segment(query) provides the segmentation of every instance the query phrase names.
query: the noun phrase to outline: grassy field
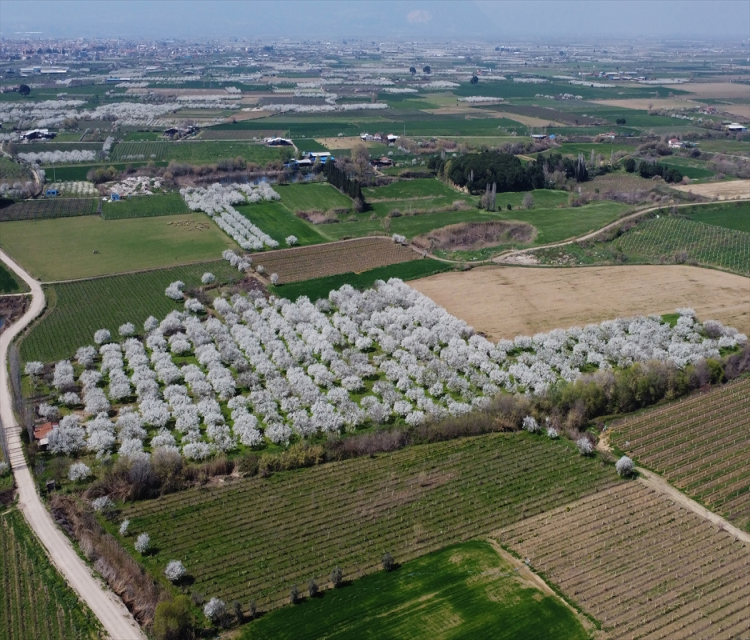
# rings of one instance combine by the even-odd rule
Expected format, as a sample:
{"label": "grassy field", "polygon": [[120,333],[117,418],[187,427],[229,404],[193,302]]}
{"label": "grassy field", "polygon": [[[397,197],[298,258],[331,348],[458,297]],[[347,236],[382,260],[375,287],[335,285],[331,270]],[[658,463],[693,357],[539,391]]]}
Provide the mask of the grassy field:
{"label": "grassy field", "polygon": [[446,184],[436,179],[415,179],[396,182],[381,187],[367,188],[363,189],[363,194],[368,201],[389,200],[401,200],[413,198],[435,198],[444,197],[452,200],[466,195],[464,193],[453,189]]}
{"label": "grassy field", "polygon": [[315,209],[326,211],[332,209],[352,210],[352,200],[339,192],[336,188],[327,183],[275,185],[274,189],[281,195],[281,203],[292,213],[298,210],[307,211]]}
{"label": "grassy field", "polygon": [[545,595],[520,579],[513,565],[502,558],[488,542],[473,541],[450,547],[411,561],[389,573],[379,572],[361,579],[344,588],[326,591],[323,595],[271,613],[246,627],[241,637],[245,640],[311,640],[324,637],[333,640],[376,638],[380,640],[407,638],[415,640],[432,640],[437,637],[457,639],[493,638],[497,640],[527,638],[554,638],[560,640],[588,639],[589,635],[570,609],[553,596]]}
{"label": "grassy field", "polygon": [[111,156],[113,161],[173,161],[197,165],[211,164],[220,159],[241,157],[250,162],[262,165],[281,158],[281,154],[278,148],[273,148],[254,143],[207,141],[187,141],[179,142],[157,141],[120,142],[113,148]]}
{"label": "grassy field", "polygon": [[[47,179],[52,182],[71,181],[86,181],[89,170],[104,167],[113,167],[119,171],[125,171],[129,166],[134,168],[146,166],[146,161],[139,162],[115,163],[111,162],[95,164],[75,165],[62,166],[58,165],[44,167]],[[167,161],[158,161],[154,164],[158,166],[167,166]]]}
{"label": "grassy field", "polygon": [[613,425],[611,442],[643,465],[663,475],[669,482],[712,510],[725,516],[739,526],[750,531],[750,470],[747,465],[750,454],[750,444],[746,436],[750,423],[750,377],[731,384],[660,408],[648,411]]}
{"label": "grassy field", "polygon": [[26,220],[59,218],[91,215],[96,213],[98,203],[96,198],[62,198],[58,197],[50,199],[41,199],[23,200],[10,205],[0,208],[0,222]]}
{"label": "grassy field", "polygon": [[0,516],[0,640],[86,640],[100,637],[99,623],[95,617],[68,586],[50,562],[19,511],[11,508]]}
{"label": "grassy field", "polygon": [[169,220],[162,218],[141,218],[125,220],[106,221],[96,215],[56,220],[39,220],[3,223],[0,227],[0,246],[36,277],[44,281],[54,281],[81,278],[169,266],[183,263],[214,259],[226,248],[236,248],[234,241],[216,226],[204,213],[192,213],[178,217],[170,216]]}
{"label": "grassy field", "polygon": [[422,259],[380,267],[359,273],[349,273],[313,279],[269,288],[277,295],[292,300],[304,295],[314,301],[323,298],[327,298],[330,291],[335,290],[347,283],[360,290],[370,287],[377,280],[387,280],[393,277],[399,278],[406,281],[429,276],[452,268],[451,264],[430,259]]}
{"label": "grassy field", "polygon": [[0,294],[6,294],[19,293],[23,291],[27,288],[25,284],[16,277],[4,264],[0,263]]}
{"label": "grassy field", "polygon": [[116,220],[133,218],[154,217],[169,215],[191,213],[179,193],[166,193],[143,196],[136,196],[113,202],[109,201],[102,203],[102,217],[106,220]]}
{"label": "grassy field", "polygon": [[174,280],[183,280],[188,288],[198,286],[203,273],[208,271],[214,274],[219,282],[228,282],[240,278],[240,273],[225,261],[221,260],[173,268],[52,285],[45,288],[48,305],[46,314],[30,331],[22,341],[21,354],[24,361],[37,360],[47,362],[71,357],[79,346],[90,344],[95,331],[100,328],[108,328],[115,336],[118,326],[131,321],[140,329],[144,320],[151,315],[161,318],[181,306],[164,295],[164,289]]}
{"label": "grassy field", "polygon": [[0,156],[0,180],[13,182],[18,181],[24,182],[33,179],[30,171],[26,167],[3,156]]}
{"label": "grassy field", "polygon": [[681,209],[681,213],[686,215],[691,219],[696,221],[729,229],[750,233],[750,203],[746,202],[708,204],[704,206]]}
{"label": "grassy field", "polygon": [[280,243],[281,248],[287,247],[285,238],[291,235],[297,236],[299,246],[321,243],[327,241],[314,226],[297,217],[284,206],[281,201],[267,202],[245,205],[236,205],[236,209],[254,224]]}
{"label": "grassy field", "polygon": [[[521,433],[491,435],[411,447],[396,452],[226,483],[206,486],[123,507],[121,517],[130,519],[131,536],[148,531],[156,552],[143,559],[147,568],[160,578],[167,561],[180,558],[194,582],[191,588],[209,597],[246,603],[255,598],[262,610],[287,602],[291,584],[303,585],[313,577],[322,585],[335,565],[341,566],[348,581],[379,570],[381,555],[387,550],[401,563],[456,543],[466,541],[524,518],[528,518],[616,482],[616,473],[596,459],[582,458],[571,443]],[[124,545],[132,550],[130,539]]]}

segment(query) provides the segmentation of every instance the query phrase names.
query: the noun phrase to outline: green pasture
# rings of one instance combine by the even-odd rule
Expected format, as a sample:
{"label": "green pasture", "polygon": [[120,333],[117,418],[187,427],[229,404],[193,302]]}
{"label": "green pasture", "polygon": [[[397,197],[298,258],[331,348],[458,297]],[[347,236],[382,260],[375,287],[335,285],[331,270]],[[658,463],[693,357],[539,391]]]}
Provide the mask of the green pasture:
{"label": "green pasture", "polygon": [[119,325],[132,321],[140,331],[145,319],[151,315],[161,318],[173,310],[180,309],[181,305],[164,295],[164,290],[171,282],[182,280],[188,288],[200,286],[200,279],[203,273],[210,272],[216,276],[218,284],[239,280],[243,275],[223,260],[137,273],[84,280],[45,286],[45,295],[47,299],[47,310],[43,318],[34,325],[21,344],[21,355],[24,361],[37,360],[47,362],[72,357],[78,347],[91,343],[95,331],[101,328],[107,328],[116,336]]}
{"label": "green pasture", "polygon": [[33,179],[31,173],[27,167],[11,160],[5,156],[0,156],[0,181],[19,181],[24,182]]}
{"label": "green pasture", "polygon": [[286,185],[274,185],[274,189],[281,195],[281,203],[291,212],[317,210],[327,211],[331,209],[343,209],[352,210],[352,200],[338,191],[335,187],[327,183],[297,183]]}
{"label": "green pasture", "polygon": [[308,598],[300,604],[271,612],[246,627],[241,637],[245,640],[311,640],[324,637],[333,640],[369,638],[381,640],[408,638],[415,640],[432,640],[437,637],[449,637],[453,640],[483,638],[515,640],[521,638],[554,638],[558,640],[584,640],[590,637],[571,610],[558,599],[522,583],[517,576],[516,568],[522,561],[508,562],[486,541],[473,541],[449,547],[408,562],[390,572],[379,572],[360,579],[343,588],[328,590],[318,597]]}
{"label": "green pasture", "polygon": [[680,213],[686,215],[692,220],[729,229],[750,233],[750,203],[746,202],[721,203],[702,205],[698,207],[681,208]]}
{"label": "green pasture", "polygon": [[[617,481],[615,471],[595,457],[581,457],[572,442],[521,433],[464,438],[286,472],[201,486],[151,500],[122,505],[120,518],[130,520],[130,535],[122,544],[133,553],[133,537],[148,531],[155,552],[139,559],[161,583],[166,562],[179,557],[193,581],[189,589],[230,603],[237,599],[245,608],[254,599],[261,611],[287,603],[291,586],[296,583],[303,591],[310,578],[324,586],[333,567],[341,566],[345,581],[380,571],[380,557],[388,550],[400,564],[460,542],[465,542],[580,498]],[[118,524],[106,524],[114,533]]]}
{"label": "green pasture", "polygon": [[34,276],[44,281],[56,281],[112,274],[214,259],[226,248],[238,248],[233,240],[217,227],[209,217],[201,213],[192,213],[180,216],[124,219],[107,221],[98,216],[84,216],[72,218],[4,222],[0,228],[0,246]]}
{"label": "green pasture", "polygon": [[297,236],[299,246],[321,243],[327,241],[318,231],[316,227],[297,217],[284,206],[282,201],[277,201],[243,205],[236,205],[236,209],[251,222],[280,243],[280,248],[286,247],[285,238],[291,235]]}
{"label": "green pasture", "polygon": [[126,197],[118,201],[109,201],[102,202],[102,216],[106,221],[134,218],[154,217],[179,214],[188,214],[190,211],[179,193],[169,193]]}
{"label": "green pasture", "polygon": [[348,284],[359,290],[363,290],[372,286],[375,281],[380,280],[386,281],[390,278],[399,278],[406,281],[429,276],[453,268],[452,264],[431,259],[421,259],[380,267],[359,273],[353,272],[313,279],[301,282],[269,287],[275,295],[294,301],[301,296],[306,296],[312,301],[328,297],[330,292]]}
{"label": "green pasture", "polygon": [[363,193],[366,200],[400,200],[404,199],[429,197],[433,198],[440,197],[455,199],[459,197],[465,197],[465,193],[454,189],[437,179],[421,179],[398,181],[382,187],[364,188]]}
{"label": "green pasture", "polygon": [[[58,165],[43,167],[46,173],[47,180],[51,182],[74,181],[86,181],[88,172],[93,169],[113,167],[119,171],[125,171],[128,167],[132,167],[136,168],[145,166],[149,163],[145,159],[144,161],[122,162],[109,162],[94,164]],[[158,166],[166,166],[166,161],[158,161],[154,163]]]}
{"label": "green pasture", "polygon": [[330,150],[316,140],[311,138],[295,138],[293,141],[295,145],[300,152],[308,151],[309,152],[326,152]]}
{"label": "green pasture", "polygon": [[23,281],[16,277],[14,273],[9,270],[4,264],[0,263],[0,294],[7,294],[20,293],[28,288]]}
{"label": "green pasture", "polygon": [[249,162],[264,165],[272,161],[278,160],[282,157],[279,149],[259,144],[236,141],[225,142],[221,141],[181,141],[177,142],[163,141],[147,141],[125,142],[114,145],[111,155],[113,161],[126,161],[131,159],[140,161],[152,159],[162,161],[171,161],[196,165],[212,164],[221,159],[241,157]]}

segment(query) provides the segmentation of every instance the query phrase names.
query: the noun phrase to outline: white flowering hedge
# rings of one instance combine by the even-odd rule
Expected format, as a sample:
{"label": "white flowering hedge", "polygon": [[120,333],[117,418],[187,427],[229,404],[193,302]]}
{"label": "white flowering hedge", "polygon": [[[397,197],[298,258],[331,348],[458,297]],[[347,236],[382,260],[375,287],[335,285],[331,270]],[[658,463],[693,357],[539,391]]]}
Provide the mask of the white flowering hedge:
{"label": "white flowering hedge", "polygon": [[[303,297],[294,302],[283,299],[215,298],[211,315],[186,304],[185,312],[172,312],[159,323],[149,318],[144,338],[78,349],[76,369],[66,360],[55,365],[54,385],[62,390],[80,389],[85,418],[67,414],[48,437],[51,452],[73,455],[86,450],[105,458],[114,452],[134,460],[160,448],[180,451],[185,458],[198,460],[243,446],[256,447],[267,441],[285,445],[295,433],[302,437],[355,430],[359,427],[402,420],[414,426],[427,419],[461,415],[485,406],[498,393],[540,392],[560,379],[576,380],[584,367],[612,368],[653,360],[671,361],[678,367],[719,354],[719,344],[744,344],[747,337],[717,323],[709,325],[714,336],[709,338],[690,310],[683,310],[674,328],[656,316],[616,320],[492,343],[424,296],[396,278],[361,293],[347,285],[315,304]],[[530,416],[523,425],[535,433],[543,428]],[[178,367],[174,358],[191,355],[193,362]],[[45,404],[45,413],[58,409]]]}
{"label": "white flowering hedge", "polygon": [[235,240],[243,249],[257,251],[265,247],[276,248],[280,244],[232,207],[236,204],[255,203],[266,201],[279,200],[281,196],[263,181],[257,185],[237,184],[224,185],[216,183],[204,188],[183,188],[180,192],[191,211],[203,211],[213,218],[217,225]]}
{"label": "white flowering hedge", "polygon": [[58,150],[54,151],[21,153],[17,154],[20,159],[33,164],[53,164],[91,162],[96,159],[96,153],[91,150],[77,150],[65,151]]}

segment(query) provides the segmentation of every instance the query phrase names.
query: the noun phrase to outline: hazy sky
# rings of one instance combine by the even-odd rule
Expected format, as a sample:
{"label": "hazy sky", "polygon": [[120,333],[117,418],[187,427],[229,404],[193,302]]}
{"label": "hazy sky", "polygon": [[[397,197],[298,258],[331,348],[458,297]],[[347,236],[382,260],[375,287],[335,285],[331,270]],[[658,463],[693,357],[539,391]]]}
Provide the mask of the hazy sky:
{"label": "hazy sky", "polygon": [[389,38],[424,39],[450,38],[456,40],[479,38],[498,42],[530,40],[605,40],[609,38],[637,38],[662,39],[701,38],[743,40],[750,38],[750,0],[605,0],[571,1],[567,0],[485,1],[338,0],[210,1],[171,0],[152,1],[140,0],[0,0],[0,35],[13,38],[20,32],[42,32],[41,37],[112,36],[153,38],[244,37],[249,39],[289,37],[293,39],[354,38],[370,41]]}

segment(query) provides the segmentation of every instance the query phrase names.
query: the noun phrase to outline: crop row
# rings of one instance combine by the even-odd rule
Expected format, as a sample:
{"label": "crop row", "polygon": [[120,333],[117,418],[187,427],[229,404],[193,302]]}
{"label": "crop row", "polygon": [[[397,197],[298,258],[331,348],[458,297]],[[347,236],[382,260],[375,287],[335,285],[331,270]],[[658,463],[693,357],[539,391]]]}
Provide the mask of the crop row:
{"label": "crop row", "polygon": [[254,255],[253,259],[258,264],[262,264],[267,273],[277,273],[281,283],[289,283],[352,272],[358,272],[417,259],[418,255],[410,249],[383,238],[363,238],[342,243],[318,245],[263,254]]}
{"label": "crop row", "polygon": [[662,217],[644,222],[620,238],[616,243],[620,250],[630,256],[652,260],[658,260],[662,258],[684,262],[692,260],[705,265],[715,266],[745,275],[750,274],[750,234],[690,220],[670,217]]}
{"label": "crop row", "polygon": [[645,465],[662,474],[675,485],[712,508],[718,509],[742,527],[750,517],[750,471],[747,467],[747,461],[750,456],[750,441],[747,436],[750,419],[750,380],[744,379],[714,391],[627,419],[613,426],[611,436],[612,442]]}
{"label": "crop row", "polygon": [[110,156],[113,161],[129,161],[133,160],[146,161],[153,160],[155,161],[164,159],[167,154],[170,143],[165,141],[139,141],[137,142],[125,142],[116,144],[113,149]]}
{"label": "crop row", "polygon": [[712,638],[723,630],[730,637],[737,637],[750,631],[750,615],[747,610],[750,586],[744,578],[750,563],[750,548],[722,530],[717,530],[700,517],[676,505],[662,495],[635,483],[617,485],[550,513],[518,523],[497,533],[498,540],[529,560],[531,565],[546,575],[570,597],[575,598],[587,612],[603,621],[605,627],[619,637],[702,637],[710,626]]}
{"label": "crop row", "polygon": [[56,218],[89,215],[95,214],[97,210],[97,200],[92,198],[57,198],[46,200],[30,200],[22,201],[0,209],[0,222],[22,220]]}
{"label": "crop row", "polygon": [[21,348],[22,356],[25,361],[38,360],[45,362],[71,357],[79,346],[90,343],[94,332],[104,327],[115,333],[121,324],[131,322],[140,327],[145,319],[152,314],[164,315],[178,308],[177,303],[164,296],[164,288],[177,279],[185,282],[188,287],[198,286],[203,273],[207,271],[213,272],[219,282],[229,282],[241,276],[225,260],[131,274],[92,279],[48,286],[45,290],[48,298],[49,311],[23,341]]}
{"label": "crop row", "polygon": [[98,625],[94,616],[84,608],[47,559],[18,511],[11,511],[0,516],[0,640],[19,640],[91,638]]}
{"label": "crop row", "polygon": [[305,583],[311,576],[324,582],[330,569],[338,563],[350,579],[375,569],[383,552],[390,551],[400,562],[477,535],[518,519],[540,513],[612,482],[612,474],[595,461],[581,458],[566,444],[519,434],[513,436],[496,435],[416,447],[376,458],[352,460],[279,475],[245,480],[224,487],[194,490],[127,508],[122,516],[131,519],[132,532],[148,531],[160,552],[147,562],[158,572],[169,559],[181,558],[195,582],[195,588],[208,596],[244,600],[263,597],[267,603],[278,602],[293,583]]}

